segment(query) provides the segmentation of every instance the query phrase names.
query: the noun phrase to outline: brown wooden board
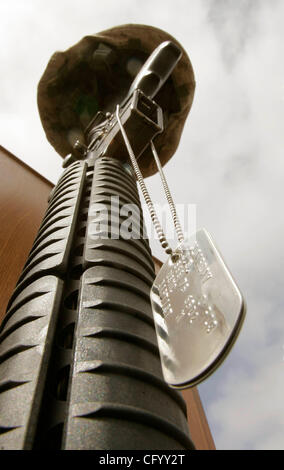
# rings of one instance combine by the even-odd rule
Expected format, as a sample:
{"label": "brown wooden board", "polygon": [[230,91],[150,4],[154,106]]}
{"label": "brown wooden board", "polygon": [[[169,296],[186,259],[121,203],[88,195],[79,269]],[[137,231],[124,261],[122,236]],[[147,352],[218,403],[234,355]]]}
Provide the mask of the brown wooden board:
{"label": "brown wooden board", "polygon": [[54,185],[31,169],[3,147],[0,145],[0,323],[3,318],[9,298],[12,294],[19,276],[27,259],[28,255],[41,222],[45,210],[47,206],[49,194]]}

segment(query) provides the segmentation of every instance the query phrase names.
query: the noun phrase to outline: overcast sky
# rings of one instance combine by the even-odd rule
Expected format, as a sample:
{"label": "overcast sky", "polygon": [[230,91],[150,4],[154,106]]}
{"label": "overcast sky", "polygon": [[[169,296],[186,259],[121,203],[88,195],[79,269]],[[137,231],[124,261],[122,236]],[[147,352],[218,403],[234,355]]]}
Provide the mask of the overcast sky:
{"label": "overcast sky", "polygon": [[[283,43],[284,2],[280,0],[120,0],[18,0],[0,0],[1,30],[0,143],[54,183],[61,173],[61,159],[46,140],[37,112],[36,95],[37,84],[52,53],[70,47],[82,37],[123,23],[144,23],[164,29],[181,42],[191,58],[197,82],[194,102],[176,154],[165,167],[165,173],[177,203],[196,204],[198,227],[205,227],[211,233],[245,296],[248,308],[247,317],[241,334],[232,352],[218,371],[201,385],[199,389],[216,445],[218,449],[284,449],[284,376],[283,265],[283,163],[284,82]],[[153,201],[163,202],[159,179],[155,176],[147,180]],[[157,244],[153,242],[153,251],[156,256],[164,258]]]}

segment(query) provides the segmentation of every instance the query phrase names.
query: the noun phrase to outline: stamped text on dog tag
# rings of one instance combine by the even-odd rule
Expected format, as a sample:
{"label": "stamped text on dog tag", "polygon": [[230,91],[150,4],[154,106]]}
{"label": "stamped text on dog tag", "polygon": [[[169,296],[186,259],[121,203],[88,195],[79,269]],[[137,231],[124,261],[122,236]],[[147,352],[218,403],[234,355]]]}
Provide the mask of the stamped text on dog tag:
{"label": "stamped text on dog tag", "polygon": [[240,292],[208,233],[203,228],[187,240],[181,243],[175,251],[176,257],[170,257],[160,270],[154,282],[151,292],[151,299],[163,373],[167,383],[176,388],[185,388],[198,384],[215,370],[225,357],[237,336],[245,313],[244,301]]}

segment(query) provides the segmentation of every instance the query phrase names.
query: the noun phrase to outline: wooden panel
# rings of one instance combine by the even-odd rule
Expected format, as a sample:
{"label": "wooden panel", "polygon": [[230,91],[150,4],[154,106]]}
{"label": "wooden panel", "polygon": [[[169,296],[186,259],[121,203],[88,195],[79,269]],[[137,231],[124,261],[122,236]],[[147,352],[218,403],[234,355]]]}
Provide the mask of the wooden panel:
{"label": "wooden panel", "polygon": [[0,323],[4,315],[8,301],[14,289],[15,285],[24,265],[37,232],[47,205],[47,199],[53,185],[30,168],[0,145]]}
{"label": "wooden panel", "polygon": [[[201,401],[197,387],[193,387],[182,391],[182,394],[187,406],[187,412],[189,428],[191,437],[194,443],[197,450],[215,450],[215,445]],[[155,268],[157,274],[162,264],[158,259],[154,257]]]}
{"label": "wooden panel", "polygon": [[192,439],[195,445],[198,450],[215,450],[215,445],[201,401],[197,387],[195,387],[182,391],[183,398],[186,402],[187,406],[187,412],[189,427]]}

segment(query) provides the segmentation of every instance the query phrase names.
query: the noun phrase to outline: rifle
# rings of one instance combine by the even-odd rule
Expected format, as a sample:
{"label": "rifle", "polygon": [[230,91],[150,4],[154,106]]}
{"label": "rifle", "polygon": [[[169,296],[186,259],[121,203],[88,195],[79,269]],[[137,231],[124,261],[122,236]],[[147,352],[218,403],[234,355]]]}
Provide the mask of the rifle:
{"label": "rifle", "polygon": [[[10,301],[0,331],[0,449],[194,449],[189,435],[185,404],[179,392],[169,387],[163,380],[149,294],[155,275],[149,242],[145,237],[123,238],[119,229],[117,238],[107,238],[114,226],[120,228],[126,219],[121,210],[123,204],[135,204],[137,211],[136,229],[140,235],[145,233],[141,206],[135,180],[114,114],[110,111],[114,104],[120,103],[121,119],[133,143],[137,157],[145,155],[149,142],[163,131],[163,116],[167,118],[168,110],[160,107],[152,98],[166,85],[182,51],[175,42],[168,41],[161,44],[146,62],[126,93],[123,82],[113,102],[97,113],[85,129],[86,143],[76,142],[71,153],[63,161],[64,172],[50,195],[48,207],[28,258]],[[110,208],[114,197],[119,197],[118,205],[113,204],[111,224],[105,222],[103,213],[93,210],[98,203]],[[98,225],[105,228],[94,235],[92,229]],[[176,145],[169,141],[172,151]],[[169,158],[166,148],[164,160]]]}

